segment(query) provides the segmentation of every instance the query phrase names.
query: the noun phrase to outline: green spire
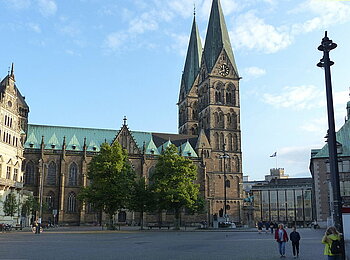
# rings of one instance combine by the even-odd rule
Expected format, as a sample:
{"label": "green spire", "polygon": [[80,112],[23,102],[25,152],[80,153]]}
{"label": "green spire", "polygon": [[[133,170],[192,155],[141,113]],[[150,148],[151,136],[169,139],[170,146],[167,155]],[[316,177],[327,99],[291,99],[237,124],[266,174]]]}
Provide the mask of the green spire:
{"label": "green spire", "polygon": [[198,74],[201,63],[202,47],[201,41],[195,17],[194,16],[192,27],[190,39],[186,58],[185,65],[182,77],[182,83],[186,91],[184,92],[188,93],[190,90]]}
{"label": "green spire", "polygon": [[235,71],[238,77],[238,72],[235,61],[225,21],[223,13],[220,2],[220,0],[213,0],[206,38],[204,50],[204,57],[209,74],[212,70],[223,48],[225,50]]}

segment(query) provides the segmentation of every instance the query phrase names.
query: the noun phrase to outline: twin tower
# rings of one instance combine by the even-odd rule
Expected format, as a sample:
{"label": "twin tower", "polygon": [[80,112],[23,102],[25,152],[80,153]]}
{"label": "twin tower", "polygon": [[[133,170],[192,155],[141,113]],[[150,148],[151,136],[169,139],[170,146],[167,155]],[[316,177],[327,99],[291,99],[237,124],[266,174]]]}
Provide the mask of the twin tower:
{"label": "twin tower", "polygon": [[[225,212],[234,217],[236,221],[241,221],[241,204],[242,162],[240,120],[239,76],[232,49],[229,36],[221,6],[220,0],[213,0],[205,42],[203,50],[196,21],[194,16],[192,28],[181,84],[178,104],[179,118],[179,134],[198,135],[198,140],[196,149],[203,159],[206,167],[206,182],[207,192],[206,196],[210,202],[213,212]],[[226,201],[226,211],[222,209]]]}

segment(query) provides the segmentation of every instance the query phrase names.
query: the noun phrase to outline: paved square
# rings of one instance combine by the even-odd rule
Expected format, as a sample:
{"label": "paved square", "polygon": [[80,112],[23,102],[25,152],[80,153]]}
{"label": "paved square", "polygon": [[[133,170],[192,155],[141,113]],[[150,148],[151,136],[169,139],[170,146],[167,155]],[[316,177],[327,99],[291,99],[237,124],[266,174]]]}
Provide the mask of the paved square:
{"label": "paved square", "polygon": [[[154,260],[159,259],[237,259],[241,260],[250,259],[280,259],[277,248],[277,244],[270,233],[266,234],[260,234],[250,231],[185,231],[177,232],[165,230],[159,231],[145,231],[129,230],[112,232],[89,228],[60,228],[48,230],[39,235],[27,232],[0,233],[0,259],[150,259]],[[301,255],[299,259],[325,259],[323,255],[323,245],[320,243],[324,230],[300,229],[301,239]],[[286,259],[292,259],[291,242],[286,245]]]}

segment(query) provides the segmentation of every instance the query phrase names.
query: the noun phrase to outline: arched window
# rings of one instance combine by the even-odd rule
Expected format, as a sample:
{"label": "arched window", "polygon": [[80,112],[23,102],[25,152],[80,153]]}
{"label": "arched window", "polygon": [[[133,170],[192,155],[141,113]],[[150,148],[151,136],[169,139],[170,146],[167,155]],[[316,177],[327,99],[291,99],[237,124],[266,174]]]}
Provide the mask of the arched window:
{"label": "arched window", "polygon": [[219,127],[224,128],[224,115],[222,111],[220,111],[219,114]]}
{"label": "arched window", "polygon": [[232,151],[233,149],[233,138],[231,132],[228,136],[228,151]]}
{"label": "arched window", "polygon": [[225,142],[224,134],[222,133],[220,133],[220,136],[219,149],[223,149],[223,146]]}
{"label": "arched window", "polygon": [[70,192],[68,196],[68,203],[67,212],[70,213],[75,213],[76,211],[77,206],[76,203],[76,196],[74,192]]}
{"label": "arched window", "polygon": [[195,102],[193,103],[192,112],[192,116],[193,120],[198,120],[198,106],[197,102]]}
{"label": "arched window", "polygon": [[218,127],[219,125],[219,116],[217,112],[215,112],[214,115],[215,122],[215,126]]}
{"label": "arched window", "polygon": [[70,166],[69,171],[69,180],[68,182],[69,186],[77,186],[77,178],[78,168],[76,163],[72,163]]}
{"label": "arched window", "polygon": [[233,142],[234,146],[234,151],[238,151],[238,138],[237,134],[234,134]]}
{"label": "arched window", "polygon": [[219,135],[216,131],[214,134],[215,146],[218,151],[220,148],[219,139]]}
{"label": "arched window", "polygon": [[45,199],[48,210],[50,213],[54,208],[55,210],[55,195],[53,191],[50,191],[47,195]]}
{"label": "arched window", "polygon": [[236,183],[237,197],[240,197],[240,180],[238,176],[236,176],[235,179],[236,179]]}
{"label": "arched window", "polygon": [[28,162],[26,163],[25,174],[25,184],[33,185],[35,182],[35,181],[34,164],[32,162]]}
{"label": "arched window", "polygon": [[149,170],[148,173],[148,178],[150,186],[152,183],[153,185],[154,180],[153,182],[153,176],[155,171],[155,167],[152,166]]}
{"label": "arched window", "polygon": [[48,167],[47,181],[47,185],[56,185],[56,166],[55,162],[50,162],[49,166]]}

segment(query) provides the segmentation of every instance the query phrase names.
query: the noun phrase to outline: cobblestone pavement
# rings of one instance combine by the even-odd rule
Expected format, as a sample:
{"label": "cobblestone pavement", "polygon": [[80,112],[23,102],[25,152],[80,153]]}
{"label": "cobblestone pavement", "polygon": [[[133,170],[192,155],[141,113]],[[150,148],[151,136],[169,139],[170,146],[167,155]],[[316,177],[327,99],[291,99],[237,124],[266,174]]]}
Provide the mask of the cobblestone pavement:
{"label": "cobblestone pavement", "polygon": [[[216,231],[202,231],[190,230],[177,232],[168,230],[140,231],[135,228],[124,228],[120,231],[103,231],[99,228],[75,227],[70,228],[60,228],[48,230],[38,236],[28,231],[5,233],[0,234],[0,259],[119,259],[150,259],[154,260],[161,259],[169,260],[182,259],[198,260],[235,259],[239,260],[260,259],[280,259],[277,248],[277,244],[274,240],[272,234],[259,234],[252,230]],[[301,238],[300,259],[309,260],[325,259],[323,255],[323,246],[321,240],[324,230],[300,229]],[[286,259],[293,259],[291,249],[291,242],[286,245]]]}

